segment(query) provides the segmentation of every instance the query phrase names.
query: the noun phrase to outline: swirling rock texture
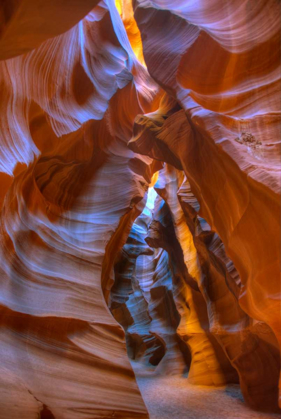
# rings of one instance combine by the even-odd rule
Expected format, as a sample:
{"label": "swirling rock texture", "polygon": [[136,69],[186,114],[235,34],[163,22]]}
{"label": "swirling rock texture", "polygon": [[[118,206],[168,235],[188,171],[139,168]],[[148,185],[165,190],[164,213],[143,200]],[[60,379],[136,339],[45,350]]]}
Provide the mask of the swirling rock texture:
{"label": "swirling rock texture", "polygon": [[[173,212],[174,223],[185,257],[185,263],[189,270],[197,280],[198,287],[206,303],[211,334],[221,346],[233,366],[239,375],[240,385],[245,399],[251,406],[258,408],[265,406],[277,406],[277,387],[280,364],[278,344],[271,330],[266,324],[259,322],[254,322],[243,312],[238,303],[239,289],[241,284],[237,277],[237,272],[225,254],[224,247],[217,235],[212,232],[204,220],[198,220],[195,209],[198,205],[190,190],[190,186],[186,178],[182,179],[182,174],[177,176],[176,170],[167,166],[166,171],[155,187],[165,198]],[[249,366],[254,362],[256,366],[255,370],[249,375]],[[179,200],[177,195],[179,189]]]}
{"label": "swirling rock texture", "polygon": [[275,1],[263,2],[234,1],[222,3],[218,1],[200,2],[136,1],[135,6],[135,16],[142,35],[144,56],[151,75],[169,94],[162,102],[158,112],[136,118],[135,135],[130,144],[133,150],[167,162],[182,168],[200,205],[200,214],[219,235],[240,276],[241,286],[238,297],[240,307],[251,317],[267,324],[273,331],[280,344],[280,279],[279,275],[280,199],[280,94],[280,50],[278,46],[280,39],[280,21],[279,4]]}
{"label": "swirling rock texture", "polygon": [[116,417],[148,417],[127,356],[123,330],[111,315],[106,303],[108,291],[112,284],[112,271],[115,254],[125,241],[132,221],[142,210],[137,206],[147,188],[154,165],[151,159],[139,157],[127,148],[136,115],[156,108],[158,89],[134,55],[120,17],[114,4],[110,2],[100,4],[68,32],[47,41],[27,54],[1,62],[2,82],[5,92],[2,116],[2,168],[7,174],[16,173],[5,196],[1,214],[1,357],[4,368],[1,380],[1,418],[36,417],[46,407],[55,418],[106,417],[112,414]]}
{"label": "swirling rock texture", "polygon": [[280,374],[281,319],[279,266],[280,212],[280,5],[278,0],[199,0],[103,0],[77,0],[65,1],[3,0],[0,6],[0,220],[0,291],[1,419],[34,418],[78,419],[83,418],[148,418],[148,413],[135,379],[135,371],[147,370],[151,375],[185,375],[191,383],[215,386],[239,382],[246,403],[255,409],[278,411],[278,381]]}

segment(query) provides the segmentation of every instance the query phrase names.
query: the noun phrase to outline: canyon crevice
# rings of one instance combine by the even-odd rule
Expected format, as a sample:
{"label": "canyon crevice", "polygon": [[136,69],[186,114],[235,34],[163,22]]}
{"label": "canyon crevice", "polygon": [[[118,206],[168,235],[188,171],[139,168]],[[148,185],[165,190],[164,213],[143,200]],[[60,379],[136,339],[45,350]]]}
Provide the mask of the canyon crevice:
{"label": "canyon crevice", "polygon": [[84,0],[64,1],[4,0],[0,6],[0,321],[1,392],[0,401],[0,419],[54,419],[149,418],[150,414],[137,381],[144,373],[150,380],[181,377],[191,386],[215,388],[239,385],[245,405],[254,411],[281,413],[280,349],[281,345],[280,200],[280,4],[278,0],[199,0]]}

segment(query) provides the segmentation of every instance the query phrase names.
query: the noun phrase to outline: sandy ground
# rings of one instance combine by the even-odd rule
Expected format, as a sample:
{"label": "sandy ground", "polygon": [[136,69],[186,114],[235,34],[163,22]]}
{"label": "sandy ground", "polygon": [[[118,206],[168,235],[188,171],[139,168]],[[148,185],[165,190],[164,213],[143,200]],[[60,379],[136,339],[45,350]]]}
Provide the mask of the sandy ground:
{"label": "sandy ground", "polygon": [[150,415],[150,419],[277,419],[281,419],[281,415],[255,412],[250,409],[244,404],[242,395],[238,385],[233,385],[222,388],[213,388],[202,386],[194,386],[189,384],[186,378],[174,377],[165,377],[142,375],[137,374],[137,381]]}

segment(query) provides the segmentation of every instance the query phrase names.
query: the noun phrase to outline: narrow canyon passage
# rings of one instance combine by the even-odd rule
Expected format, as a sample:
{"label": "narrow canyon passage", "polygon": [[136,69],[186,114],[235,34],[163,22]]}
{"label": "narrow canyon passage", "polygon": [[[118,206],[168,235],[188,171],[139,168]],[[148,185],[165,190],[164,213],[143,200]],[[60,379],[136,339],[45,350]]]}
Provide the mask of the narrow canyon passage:
{"label": "narrow canyon passage", "polygon": [[0,419],[106,419],[281,418],[281,386],[280,363],[281,325],[280,239],[281,189],[280,113],[281,107],[280,0],[1,0],[0,8]]}
{"label": "narrow canyon passage", "polygon": [[[257,381],[261,376],[261,371],[255,371],[254,379],[247,376],[247,367],[239,359],[247,360],[250,364],[259,350],[250,342],[253,338],[257,344],[265,336],[274,343],[272,332],[256,322],[248,321],[248,350],[236,343],[241,337],[238,325],[227,330],[228,310],[239,310],[234,291],[241,286],[236,269],[226,255],[223,244],[204,219],[195,215],[199,205],[191,192],[189,183],[182,172],[165,163],[164,168],[154,174],[143,211],[134,222],[126,242],[115,264],[115,281],[111,291],[110,308],[113,315],[125,330],[127,350],[143,398],[151,419],[170,418],[259,418],[278,418],[280,414],[255,412],[245,404],[254,383],[257,387],[263,384]],[[212,300],[212,315],[219,319],[218,306],[221,310],[221,299],[227,301],[220,325],[222,330],[216,335],[210,325],[207,306]],[[235,361],[229,356],[234,350],[236,355]],[[269,344],[268,349],[274,356],[274,350]],[[278,353],[276,353],[276,366],[278,370]],[[193,225],[194,229],[192,234],[188,227]],[[194,280],[197,276],[201,279],[197,284]],[[225,341],[228,346],[225,351]]]}

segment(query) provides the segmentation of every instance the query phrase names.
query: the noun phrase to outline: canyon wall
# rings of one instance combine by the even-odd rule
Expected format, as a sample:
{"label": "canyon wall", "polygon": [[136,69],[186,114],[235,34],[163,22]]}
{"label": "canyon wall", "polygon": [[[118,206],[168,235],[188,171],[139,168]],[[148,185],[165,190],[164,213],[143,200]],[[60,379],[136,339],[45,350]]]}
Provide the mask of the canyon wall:
{"label": "canyon wall", "polygon": [[18,417],[35,418],[45,409],[56,418],[105,417],[112,414],[119,418],[147,417],[146,409],[141,397],[127,355],[123,330],[110,313],[106,300],[113,281],[113,267],[115,255],[125,242],[133,220],[142,210],[140,202],[145,194],[154,166],[152,159],[139,156],[128,149],[127,144],[131,137],[134,120],[137,114],[154,110],[158,102],[158,88],[133,53],[120,17],[113,3],[102,2],[70,30],[57,37],[45,41],[37,48],[23,55],[1,62],[1,84],[4,94],[1,117],[1,163],[3,186],[8,189],[3,197],[1,216],[1,354],[3,370],[1,376],[1,417],[14,419]]}
{"label": "canyon wall", "polygon": [[100,418],[147,418],[148,414],[133,373],[144,371],[151,375],[184,375],[191,384],[214,386],[239,383],[246,403],[254,409],[278,411],[278,381],[280,374],[281,314],[280,250],[280,6],[277,0],[246,1],[192,0],[114,0],[50,1],[4,0],[0,6],[0,220],[0,319],[1,389],[0,418],[6,419],[47,417],[59,419]]}
{"label": "canyon wall", "polygon": [[240,307],[251,317],[267,324],[273,331],[280,345],[280,231],[280,17],[280,7],[277,1],[260,1],[254,3],[242,0],[223,4],[218,1],[187,2],[149,1],[135,1],[135,17],[142,36],[144,57],[151,75],[167,93],[157,112],[138,117],[135,123],[134,136],[129,145],[132,150],[172,164],[183,170],[200,205],[200,214],[223,241],[227,255],[232,259],[241,279],[241,286],[238,297]]}

